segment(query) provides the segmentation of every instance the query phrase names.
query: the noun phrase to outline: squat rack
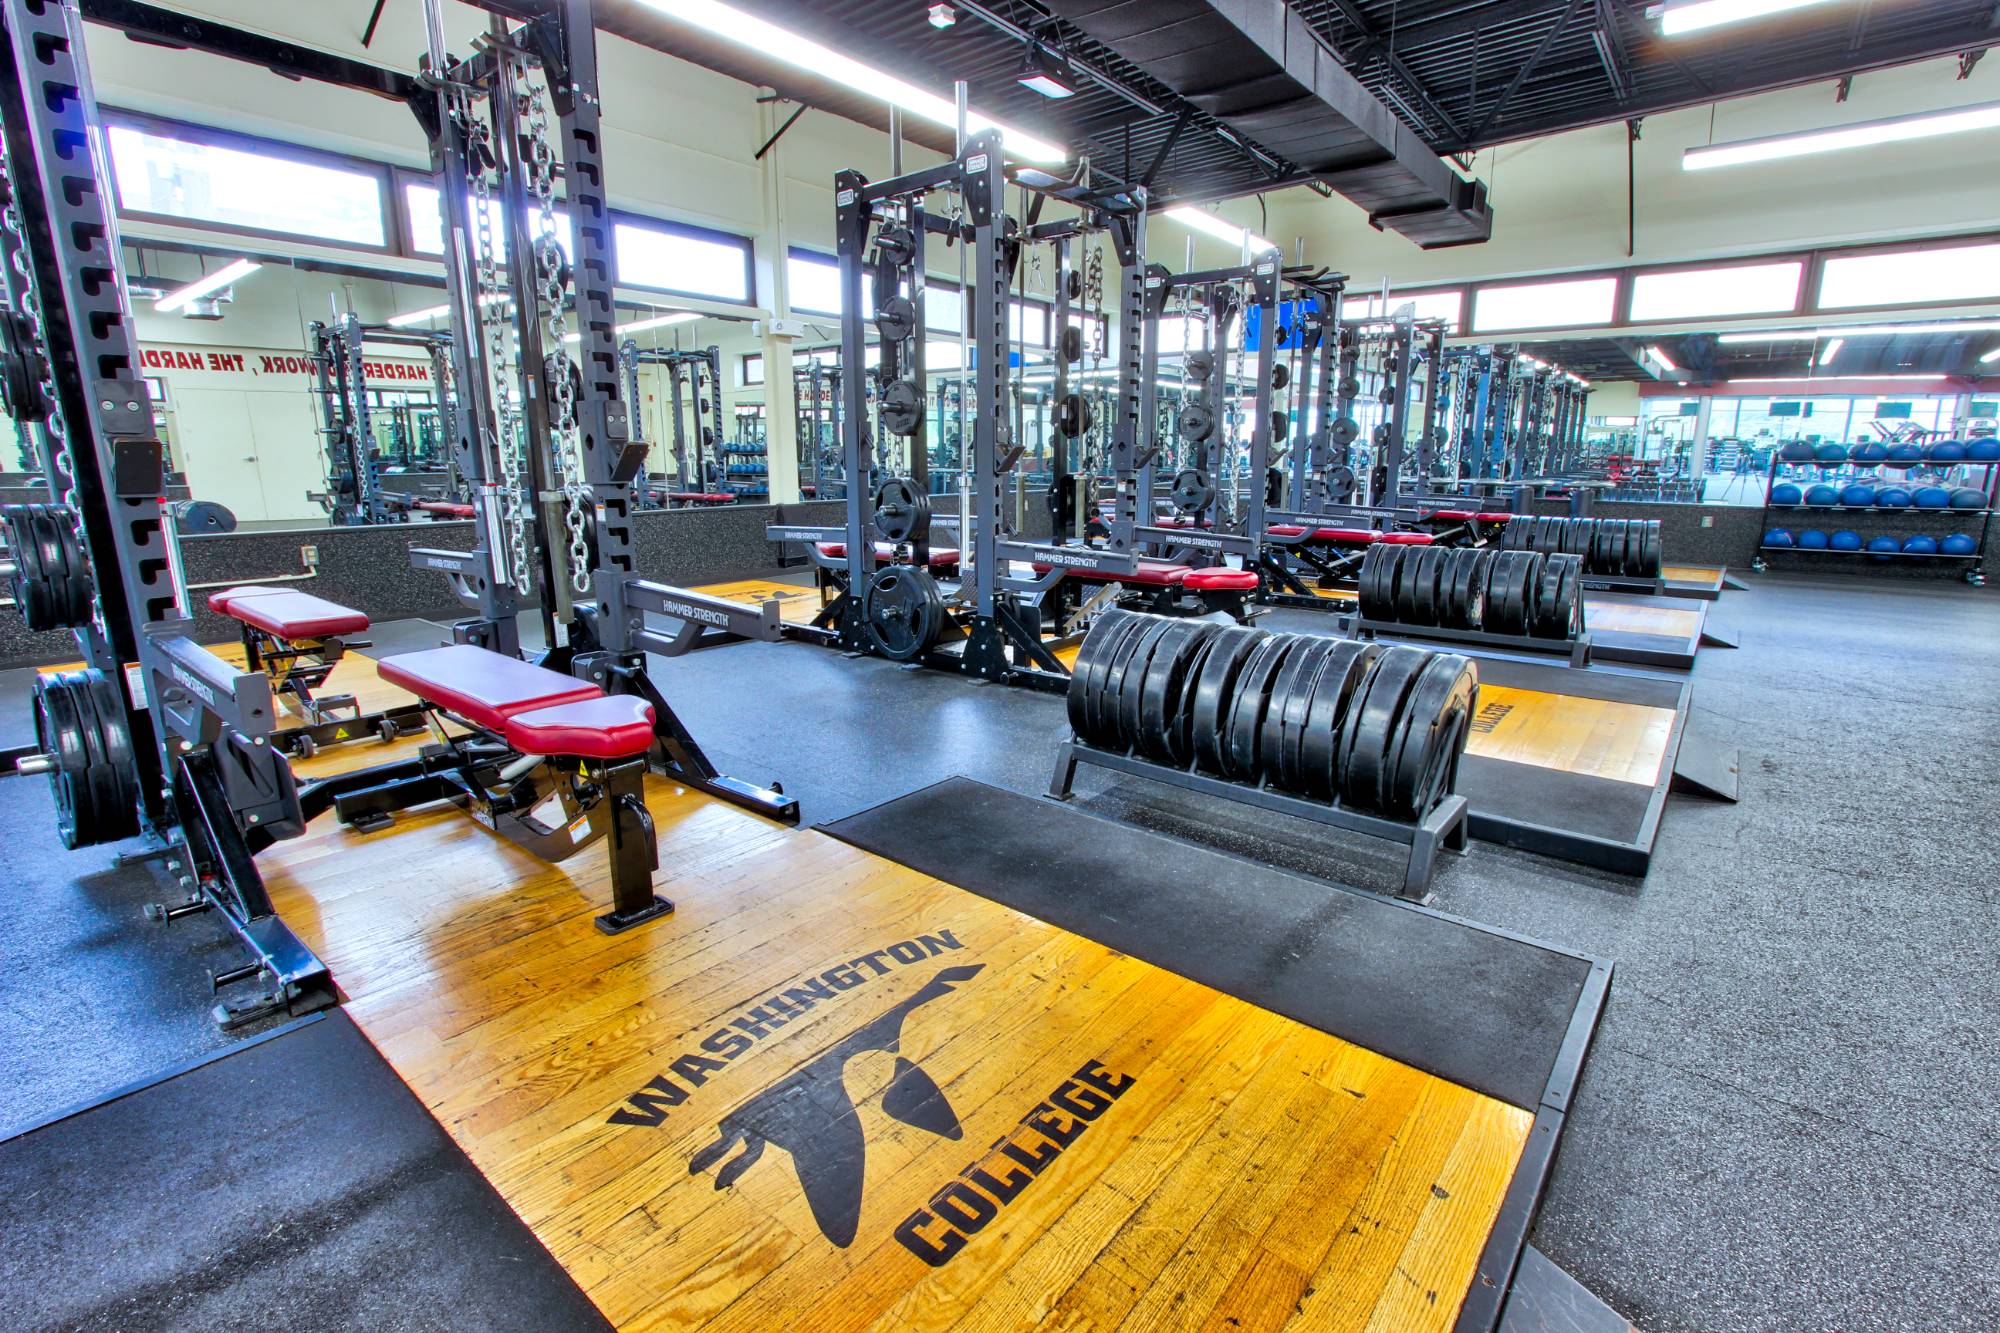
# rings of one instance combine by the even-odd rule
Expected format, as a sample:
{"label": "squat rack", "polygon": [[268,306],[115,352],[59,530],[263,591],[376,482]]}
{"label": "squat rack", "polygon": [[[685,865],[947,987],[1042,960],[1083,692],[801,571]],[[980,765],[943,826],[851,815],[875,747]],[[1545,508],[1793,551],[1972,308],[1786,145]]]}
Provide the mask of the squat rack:
{"label": "squat rack", "polygon": [[319,405],[326,491],[307,495],[327,508],[331,524],[341,526],[407,521],[408,511],[381,486],[381,462],[375,447],[365,373],[364,344],[370,342],[420,348],[429,357],[441,433],[448,438],[453,432],[453,368],[449,332],[408,332],[385,325],[365,324],[351,312],[329,321],[313,321],[308,327],[315,378],[312,391]]}
{"label": "squat rack", "polygon": [[[673,451],[678,489],[685,491],[705,490],[709,483],[708,467],[724,440],[720,395],[720,352],[714,345],[699,349],[642,348],[629,337],[620,347],[621,364],[628,367],[626,399],[635,406],[640,402],[636,370],[642,365],[658,365],[667,369]],[[644,443],[643,413],[631,414],[633,440]]]}

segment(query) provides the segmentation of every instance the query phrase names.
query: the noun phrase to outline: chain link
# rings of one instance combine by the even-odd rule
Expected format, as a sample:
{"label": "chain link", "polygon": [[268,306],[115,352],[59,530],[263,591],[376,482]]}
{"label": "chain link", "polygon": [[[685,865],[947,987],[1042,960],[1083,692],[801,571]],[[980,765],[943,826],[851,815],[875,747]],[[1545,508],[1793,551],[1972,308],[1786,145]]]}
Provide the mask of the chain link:
{"label": "chain link", "polygon": [[560,477],[568,539],[571,586],[577,593],[589,592],[592,580],[584,521],[589,504],[576,413],[576,385],[570,373],[572,364],[564,350],[567,327],[565,304],[568,285],[567,265],[558,237],[554,192],[555,154],[549,141],[547,109],[542,88],[530,85],[523,97],[528,125],[526,151],[529,189],[537,208],[536,273],[545,324],[546,353],[551,370],[548,400],[552,450]]}

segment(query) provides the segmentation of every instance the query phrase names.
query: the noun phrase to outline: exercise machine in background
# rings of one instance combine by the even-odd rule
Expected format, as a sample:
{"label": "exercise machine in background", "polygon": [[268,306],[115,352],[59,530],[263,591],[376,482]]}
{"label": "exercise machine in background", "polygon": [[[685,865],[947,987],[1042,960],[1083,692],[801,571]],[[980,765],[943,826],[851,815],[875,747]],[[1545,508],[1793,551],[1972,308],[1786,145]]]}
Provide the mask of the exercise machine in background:
{"label": "exercise machine in background", "polygon": [[[334,527],[407,521],[413,513],[429,513],[435,517],[459,517],[464,498],[460,479],[442,442],[453,432],[453,365],[449,333],[416,331],[366,324],[350,312],[329,322],[313,321],[309,326],[314,381],[312,391],[319,408],[324,489],[307,495],[324,507]],[[377,423],[366,380],[365,343],[414,348],[428,357],[434,394],[434,417],[427,422],[403,406],[387,409],[387,423]],[[448,475],[444,486],[419,494],[384,487],[385,469],[410,467],[420,453]],[[393,440],[386,459],[377,433],[385,425]]]}

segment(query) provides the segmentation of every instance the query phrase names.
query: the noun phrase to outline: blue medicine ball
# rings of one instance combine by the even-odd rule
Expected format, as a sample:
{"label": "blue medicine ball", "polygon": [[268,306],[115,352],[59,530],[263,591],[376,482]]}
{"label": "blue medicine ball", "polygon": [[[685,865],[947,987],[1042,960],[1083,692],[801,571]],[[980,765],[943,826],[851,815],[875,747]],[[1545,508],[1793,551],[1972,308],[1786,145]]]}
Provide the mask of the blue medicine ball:
{"label": "blue medicine ball", "polygon": [[1834,533],[1831,537],[1829,543],[1830,549],[1840,551],[1859,551],[1862,547],[1862,540],[1859,534],[1851,530],[1842,530]]}
{"label": "blue medicine ball", "polygon": [[1879,441],[1870,441],[1857,442],[1849,451],[1851,459],[1857,462],[1870,464],[1879,463],[1888,457],[1887,447]]}
{"label": "blue medicine ball", "polygon": [[1826,443],[1818,446],[1816,450],[1816,462],[1822,466],[1835,466],[1848,462],[1848,451],[1846,446],[1838,443]]}
{"label": "blue medicine ball", "polygon": [[1800,549],[1817,550],[1823,550],[1828,548],[1829,540],[1827,533],[1818,529],[1807,529],[1800,532],[1797,536],[1797,545]]}
{"label": "blue medicine ball", "polygon": [[1794,440],[1781,445],[1779,456],[1782,461],[1795,462],[1806,462],[1814,459],[1814,451],[1811,445],[1803,441]]}
{"label": "blue medicine ball", "polygon": [[1925,509],[1939,509],[1948,507],[1952,501],[1952,493],[1944,488],[1935,486],[1925,486],[1915,490],[1913,494],[1914,507]]}
{"label": "blue medicine ball", "polygon": [[1810,486],[1805,492],[1804,504],[1814,507],[1830,507],[1840,503],[1840,489],[1832,485],[1822,483]]}
{"label": "blue medicine ball", "polygon": [[1901,550],[1901,543],[1896,537],[1888,535],[1879,535],[1868,540],[1866,548],[1872,556],[1884,558]]}
{"label": "blue medicine ball", "polygon": [[1985,492],[1976,488],[1964,487],[1949,491],[1948,502],[1950,508],[1973,510],[1986,508],[1987,498]]}
{"label": "blue medicine ball", "polygon": [[1770,503],[1774,505],[1793,506],[1801,504],[1803,500],[1802,488],[1793,483],[1781,483],[1773,487],[1770,496]]}
{"label": "blue medicine ball", "polygon": [[1940,545],[1942,554],[1958,556],[1969,556],[1977,551],[1977,541],[1972,535],[1956,533],[1945,537]]}
{"label": "blue medicine ball", "polygon": [[1905,554],[1926,556],[1938,554],[1939,544],[1935,537],[1920,534],[1907,538],[1901,547]]}
{"label": "blue medicine ball", "polygon": [[1892,486],[1883,488],[1876,493],[1876,504],[1881,507],[1899,508],[1910,507],[1912,500],[1911,491],[1901,487]]}
{"label": "blue medicine ball", "polygon": [[1767,547],[1789,548],[1794,546],[1794,539],[1792,534],[1789,530],[1782,528],[1775,528],[1770,530],[1765,534],[1763,544]]}
{"label": "blue medicine ball", "polygon": [[1966,458],[1972,461],[2000,461],[2000,437],[1987,436],[1968,440],[1966,444],[1967,451]]}
{"label": "blue medicine ball", "polygon": [[1898,444],[1888,448],[1884,461],[1890,466],[1899,467],[1908,467],[1924,460],[1924,451],[1920,446],[1913,444]]}
{"label": "blue medicine ball", "polygon": [[1876,499],[1876,491],[1873,486],[1860,483],[1847,485],[1841,492],[1840,504],[1853,507],[1874,506]]}
{"label": "blue medicine ball", "polygon": [[1948,439],[1931,444],[1926,453],[1931,460],[1941,462],[1954,462],[1964,460],[1967,456],[1967,450],[1964,443],[1955,439]]}

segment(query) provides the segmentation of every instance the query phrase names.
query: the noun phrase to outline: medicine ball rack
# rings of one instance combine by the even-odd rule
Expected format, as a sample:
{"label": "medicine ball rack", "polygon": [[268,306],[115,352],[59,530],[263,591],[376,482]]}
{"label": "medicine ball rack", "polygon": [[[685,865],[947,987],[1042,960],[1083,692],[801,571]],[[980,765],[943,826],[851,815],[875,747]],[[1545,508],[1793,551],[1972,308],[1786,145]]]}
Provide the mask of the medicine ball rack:
{"label": "medicine ball rack", "polygon": [[[1984,568],[1994,511],[2000,504],[2000,462],[1963,459],[1940,460],[1948,467],[1983,468],[1984,486],[1964,488],[1984,492],[1981,508],[1857,505],[1838,503],[1830,505],[1786,504],[1772,500],[1780,464],[1797,466],[1801,460],[1785,460],[1774,450],[1767,467],[1766,488],[1759,542],[1751,567],[1754,572],[1765,573],[1773,556],[1862,557],[1871,562],[1940,562],[1939,568],[1958,570],[1958,576],[1972,586],[1985,586]],[[1800,516],[1818,513],[1839,513],[1893,520],[1893,525],[1906,529],[1917,526],[1942,533],[1966,532],[1966,520],[1977,520],[1974,550],[1962,553],[1823,549],[1769,544],[1762,539],[1775,526],[1774,517],[1795,523]],[[1861,535],[1901,535],[1888,531],[1891,525],[1863,520],[1860,525],[1871,530]],[[1885,460],[1865,460],[1859,465],[1878,469],[1895,465]]]}
{"label": "medicine ball rack", "polygon": [[1097,620],[1083,642],[1067,696],[1072,736],[1058,746],[1049,796],[1069,800],[1080,763],[1406,845],[1409,851],[1400,897],[1426,901],[1440,848],[1464,853],[1468,846],[1468,802],[1456,790],[1459,763],[1477,705],[1478,669],[1462,656],[1112,610]]}

